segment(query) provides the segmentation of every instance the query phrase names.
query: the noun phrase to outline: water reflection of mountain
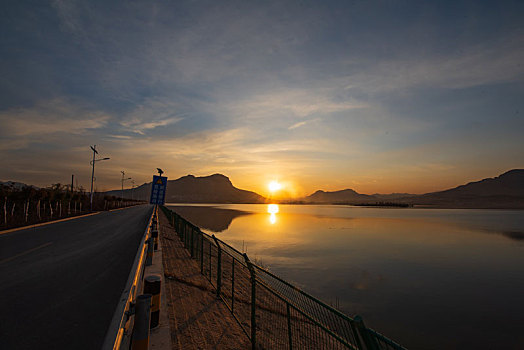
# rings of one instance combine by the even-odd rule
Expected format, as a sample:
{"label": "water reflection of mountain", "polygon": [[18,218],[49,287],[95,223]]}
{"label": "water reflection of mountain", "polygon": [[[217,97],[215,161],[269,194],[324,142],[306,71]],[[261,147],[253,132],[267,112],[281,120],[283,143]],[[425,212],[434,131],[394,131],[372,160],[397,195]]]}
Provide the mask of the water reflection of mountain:
{"label": "water reflection of mountain", "polygon": [[232,221],[238,217],[253,214],[249,212],[231,209],[223,209],[214,207],[202,206],[169,206],[169,208],[195,225],[201,228],[210,230],[214,232],[220,232],[228,229]]}
{"label": "water reflection of mountain", "polygon": [[524,232],[514,231],[505,231],[507,232],[502,232],[502,236],[503,235],[509,238],[517,241],[521,241],[524,240]]}

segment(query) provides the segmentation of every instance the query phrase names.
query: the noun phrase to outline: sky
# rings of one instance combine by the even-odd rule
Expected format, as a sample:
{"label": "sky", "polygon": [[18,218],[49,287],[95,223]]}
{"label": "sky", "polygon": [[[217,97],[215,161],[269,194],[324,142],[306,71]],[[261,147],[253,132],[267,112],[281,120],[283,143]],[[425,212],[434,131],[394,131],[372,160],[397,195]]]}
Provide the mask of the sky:
{"label": "sky", "polygon": [[301,196],[317,191],[351,188],[361,193],[422,193],[441,190],[524,166],[524,1],[108,1],[7,1],[3,1],[0,19],[0,153],[2,161],[0,180],[13,180],[41,186],[69,182],[73,173],[84,188],[90,188],[92,145],[111,160],[96,162],[95,186],[99,191],[120,188],[121,170],[138,185],[149,181],[159,166],[171,180],[189,174],[204,176],[220,172],[230,178],[235,186],[268,195],[267,183],[275,179],[284,185],[286,195]]}

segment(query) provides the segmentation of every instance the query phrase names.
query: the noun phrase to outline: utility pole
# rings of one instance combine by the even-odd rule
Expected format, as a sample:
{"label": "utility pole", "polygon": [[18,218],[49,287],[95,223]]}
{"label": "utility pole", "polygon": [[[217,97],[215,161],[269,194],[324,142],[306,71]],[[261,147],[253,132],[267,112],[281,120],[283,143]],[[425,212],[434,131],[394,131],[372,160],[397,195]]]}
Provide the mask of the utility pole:
{"label": "utility pole", "polygon": [[131,198],[133,202],[134,199],[134,193],[135,181],[133,180],[131,180],[132,186],[132,194]]}
{"label": "utility pole", "polygon": [[75,193],[74,192],[74,186],[73,188],[74,184],[74,174],[72,174],[71,189],[71,194]]}

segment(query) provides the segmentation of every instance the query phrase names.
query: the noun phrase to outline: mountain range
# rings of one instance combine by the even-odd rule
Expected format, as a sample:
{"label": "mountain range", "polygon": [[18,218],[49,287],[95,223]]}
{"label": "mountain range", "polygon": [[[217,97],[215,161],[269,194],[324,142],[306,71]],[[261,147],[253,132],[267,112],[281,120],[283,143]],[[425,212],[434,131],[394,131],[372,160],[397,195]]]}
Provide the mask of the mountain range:
{"label": "mountain range", "polygon": [[356,204],[368,204],[389,202],[412,205],[434,207],[459,208],[524,208],[524,169],[514,169],[494,178],[489,178],[459,186],[451,189],[419,195],[401,193],[389,194],[378,194],[370,195],[360,194],[350,189],[331,192],[318,191],[306,197],[302,200],[307,203]]}
{"label": "mountain range", "polygon": [[[321,204],[379,205],[384,203],[444,208],[509,208],[524,209],[524,169],[513,169],[498,176],[464,184],[451,189],[419,195],[403,193],[381,194],[361,194],[351,189],[346,189],[338,191],[325,191],[319,190],[308,196],[294,201],[294,203]],[[264,203],[269,202],[266,198],[254,192],[240,189],[235,187],[227,176],[220,174],[216,174],[208,176],[198,177],[191,175],[184,176],[178,179],[168,181],[165,203]],[[123,197],[149,201],[151,189],[151,183],[146,183],[133,189],[124,189]],[[0,183],[11,188],[21,188],[27,185],[10,181]],[[122,190],[113,190],[104,194],[122,197]]]}

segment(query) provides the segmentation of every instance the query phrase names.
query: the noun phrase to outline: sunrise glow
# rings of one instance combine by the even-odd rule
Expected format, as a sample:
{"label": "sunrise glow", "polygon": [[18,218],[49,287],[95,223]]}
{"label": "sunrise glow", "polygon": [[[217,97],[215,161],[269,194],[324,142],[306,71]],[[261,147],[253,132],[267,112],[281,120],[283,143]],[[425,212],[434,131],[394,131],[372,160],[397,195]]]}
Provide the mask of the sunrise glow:
{"label": "sunrise glow", "polygon": [[273,193],[282,189],[282,185],[279,182],[275,181],[271,181],[268,185],[269,190],[272,194]]}

